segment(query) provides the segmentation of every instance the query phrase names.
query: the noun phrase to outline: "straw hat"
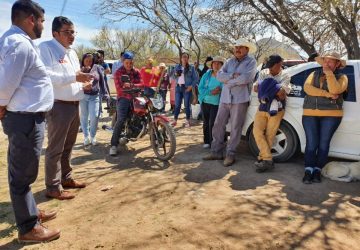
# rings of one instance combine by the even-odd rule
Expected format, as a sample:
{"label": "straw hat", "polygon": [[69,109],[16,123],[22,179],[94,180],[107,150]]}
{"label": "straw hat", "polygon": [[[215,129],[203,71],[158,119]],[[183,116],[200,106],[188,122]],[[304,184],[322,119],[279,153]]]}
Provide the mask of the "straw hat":
{"label": "straw hat", "polygon": [[226,59],[220,56],[215,56],[212,60],[211,62],[222,62],[220,63],[224,64]]}
{"label": "straw hat", "polygon": [[321,65],[323,65],[324,61],[324,58],[329,58],[337,60],[340,62],[340,68],[344,68],[346,65],[346,60],[341,59],[340,54],[334,51],[330,51],[332,52],[326,52],[324,55],[316,57],[315,60],[315,61]]}
{"label": "straw hat", "polygon": [[242,38],[238,39],[233,45],[234,47],[243,46],[248,47],[249,49],[249,53],[253,53],[256,52],[257,48],[256,44],[246,39]]}
{"label": "straw hat", "polygon": [[159,66],[160,67],[166,68],[166,64],[164,63],[160,63]]}

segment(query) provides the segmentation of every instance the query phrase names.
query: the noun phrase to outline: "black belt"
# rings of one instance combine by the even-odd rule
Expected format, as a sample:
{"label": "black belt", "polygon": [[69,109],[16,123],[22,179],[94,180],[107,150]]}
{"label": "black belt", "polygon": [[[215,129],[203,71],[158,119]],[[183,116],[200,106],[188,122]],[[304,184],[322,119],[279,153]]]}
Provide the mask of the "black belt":
{"label": "black belt", "polygon": [[7,111],[7,112],[16,114],[27,115],[31,115],[36,116],[40,115],[41,116],[45,116],[47,112],[34,112],[18,111]]}
{"label": "black belt", "polygon": [[79,105],[79,101],[68,101],[58,100],[53,101],[56,103],[60,103],[74,105]]}

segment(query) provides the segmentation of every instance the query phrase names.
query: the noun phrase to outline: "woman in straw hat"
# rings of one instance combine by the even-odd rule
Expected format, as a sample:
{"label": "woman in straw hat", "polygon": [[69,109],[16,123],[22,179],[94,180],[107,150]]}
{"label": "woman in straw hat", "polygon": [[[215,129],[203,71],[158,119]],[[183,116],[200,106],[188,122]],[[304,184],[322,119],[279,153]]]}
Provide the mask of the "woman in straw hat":
{"label": "woman in straw hat", "polygon": [[305,161],[305,174],[303,178],[303,183],[310,184],[313,182],[321,183],[321,170],[327,162],[330,143],[331,139],[341,122],[343,114],[343,93],[347,90],[348,82],[348,77],[337,70],[346,66],[346,61],[341,59],[339,54],[335,52],[331,52],[315,58],[315,59],[322,67],[309,75],[304,85],[304,90],[306,94],[303,106],[303,116],[302,121],[306,136]]}
{"label": "woman in straw hat", "polygon": [[219,56],[217,56],[212,60],[211,65],[211,69],[206,72],[202,77],[199,86],[199,97],[198,99],[201,105],[202,110],[203,114],[203,122],[204,148],[209,148],[212,141],[212,129],[214,124],[218,109],[220,99],[220,95],[223,83],[216,79],[217,72],[218,72],[224,63],[225,59]]}

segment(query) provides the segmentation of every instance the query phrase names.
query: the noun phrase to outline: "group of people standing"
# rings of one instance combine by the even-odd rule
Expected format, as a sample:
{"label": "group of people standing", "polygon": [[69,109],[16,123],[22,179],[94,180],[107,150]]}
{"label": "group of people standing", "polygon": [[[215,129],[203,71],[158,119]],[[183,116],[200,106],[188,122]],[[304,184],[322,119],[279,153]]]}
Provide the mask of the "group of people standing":
{"label": "group of people standing", "polygon": [[[224,167],[232,165],[235,161],[236,148],[240,141],[248,105],[250,101],[249,97],[252,88],[258,95],[259,106],[255,116],[252,132],[259,150],[258,160],[254,164],[257,173],[261,173],[272,170],[274,166],[273,157],[271,151],[274,139],[285,114],[287,96],[291,91],[290,76],[283,69],[283,57],[271,54],[255,82],[256,64],[255,59],[247,54],[256,50],[255,44],[241,38],[234,46],[234,56],[225,62],[220,58],[216,57],[211,65],[211,69],[202,77],[199,87],[199,100],[202,104],[202,108],[204,119],[203,127],[204,135],[204,148],[211,148],[211,152],[202,159],[205,160],[224,160]],[[305,173],[302,180],[304,184],[321,183],[321,170],[327,162],[331,139],[342,121],[344,96],[348,86],[348,77],[339,71],[346,66],[346,61],[342,59],[337,52],[329,52],[321,56],[315,56],[314,60],[322,66],[309,75],[304,84],[304,91],[306,95],[304,99],[302,122],[306,137],[305,160]],[[227,124],[230,120],[230,140],[225,144],[224,138]],[[226,144],[227,146],[225,157],[223,153]]]}
{"label": "group of people standing", "polygon": [[[72,178],[72,168],[70,163],[71,153],[76,140],[80,123],[85,137],[84,144],[96,144],[96,132],[102,97],[110,95],[106,82],[106,74],[110,74],[110,69],[103,63],[104,53],[87,53],[83,57],[80,64],[75,51],[71,49],[76,33],[73,23],[67,17],[59,16],[54,18],[52,24],[53,39],[42,43],[37,47],[32,41],[41,37],[45,10],[32,0],[18,0],[13,5],[11,11],[12,27],[0,37],[0,118],[4,132],[9,138],[8,159],[10,195],[19,232],[18,239],[23,242],[40,242],[53,240],[60,237],[60,230],[46,228],[41,223],[56,217],[56,213],[41,211],[36,204],[30,186],[37,178],[40,156],[45,133],[45,118],[47,122],[48,144],[45,154],[45,175],[46,197],[62,200],[75,198],[74,194],[63,188],[83,188],[87,185]],[[132,97],[123,90],[132,87],[145,87],[145,95],[152,96],[155,87],[165,100],[171,77],[175,81],[175,105],[173,126],[176,125],[183,101],[185,106],[186,118],[185,126],[190,127],[190,101],[195,87],[200,80],[198,88],[199,93],[198,100],[202,106],[203,122],[204,148],[210,148],[210,153],[202,159],[207,160],[224,160],[224,166],[231,166],[235,161],[236,149],[240,141],[256,70],[256,60],[248,54],[256,51],[256,45],[245,39],[240,39],[234,44],[233,57],[227,60],[219,56],[207,61],[211,67],[200,75],[194,67],[189,64],[189,54],[183,52],[180,62],[171,74],[167,74],[166,65],[161,62],[158,67],[153,67],[153,59],[147,58],[147,65],[140,70],[136,69],[133,64],[133,54],[129,52],[122,53],[121,60],[112,66],[117,94],[117,119],[111,140],[110,155],[116,155],[122,128],[127,117]],[[340,124],[343,114],[343,94],[347,89],[348,78],[337,70],[347,65],[336,52],[314,58],[323,67],[310,74],[304,85],[305,96],[302,122],[306,135],[305,168],[304,183],[321,182],[320,172],[327,160],[331,138]],[[274,167],[271,151],[272,143],[285,112],[286,97],[291,91],[290,78],[282,69],[283,59],[277,55],[270,56],[265,69],[260,72],[258,81],[254,85],[254,91],[258,93],[259,107],[255,117],[253,133],[260,152],[255,166],[258,173],[270,170]],[[230,122],[230,139],[226,142],[226,125]],[[130,80],[123,80],[125,74]]]}

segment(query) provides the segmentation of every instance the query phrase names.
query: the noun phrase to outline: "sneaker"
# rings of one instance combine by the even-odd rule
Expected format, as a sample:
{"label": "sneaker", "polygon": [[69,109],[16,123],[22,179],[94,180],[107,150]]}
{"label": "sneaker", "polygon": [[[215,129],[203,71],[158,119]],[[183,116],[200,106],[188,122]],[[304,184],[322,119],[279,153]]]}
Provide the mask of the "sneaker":
{"label": "sneaker", "polygon": [[312,182],[312,178],[313,180],[312,174],[310,170],[306,170],[304,176],[302,180],[304,184],[311,184]]}
{"label": "sneaker", "polygon": [[262,160],[264,161],[256,162],[255,161],[256,171],[258,173],[262,173],[266,171],[268,171],[274,169],[274,164],[272,160]]}
{"label": "sneaker", "polygon": [[190,126],[190,122],[191,121],[187,120],[185,122],[185,128],[189,128]]}
{"label": "sneaker", "polygon": [[97,145],[97,141],[95,137],[93,138],[91,138],[91,143],[94,147],[95,146]]}
{"label": "sneaker", "polygon": [[177,121],[175,119],[171,124],[172,127],[175,127],[177,125]]}
{"label": "sneaker", "polygon": [[117,147],[115,146],[111,146],[109,153],[111,156],[116,156],[117,154]]}
{"label": "sneaker", "polygon": [[212,153],[210,153],[208,154],[202,158],[202,159],[206,161],[215,160],[223,160],[223,156],[216,155]]}
{"label": "sneaker", "polygon": [[321,183],[321,171],[317,169],[314,169],[313,173],[312,174],[312,182],[317,183]]}
{"label": "sneaker", "polygon": [[203,144],[203,148],[206,149],[210,148],[210,144]]}
{"label": "sneaker", "polygon": [[84,142],[84,146],[87,146],[91,144],[91,142],[89,138],[87,137],[85,137]]}
{"label": "sneaker", "polygon": [[261,165],[263,160],[258,160],[254,163],[255,167],[257,167]]}

